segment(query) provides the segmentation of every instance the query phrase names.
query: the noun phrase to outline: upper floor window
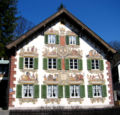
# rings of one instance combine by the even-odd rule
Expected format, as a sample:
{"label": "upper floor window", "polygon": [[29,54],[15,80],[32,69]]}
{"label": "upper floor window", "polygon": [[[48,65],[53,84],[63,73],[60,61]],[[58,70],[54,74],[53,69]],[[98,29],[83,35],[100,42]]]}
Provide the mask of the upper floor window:
{"label": "upper floor window", "polygon": [[48,35],[48,44],[55,44],[56,42],[56,35]]}
{"label": "upper floor window", "polygon": [[69,36],[69,44],[76,44],[76,36]]}
{"label": "upper floor window", "polygon": [[22,92],[23,96],[21,97],[26,98],[32,98],[33,96],[33,85],[25,84],[24,86],[23,84],[22,90],[23,94]]}
{"label": "upper floor window", "polygon": [[78,69],[78,60],[76,59],[70,59],[70,69]]}
{"label": "upper floor window", "polygon": [[50,98],[57,98],[58,96],[58,89],[57,85],[48,85],[47,90],[48,90],[47,93],[47,97]]}
{"label": "upper floor window", "polygon": [[102,95],[102,89],[101,85],[94,85],[92,86],[93,92],[93,97],[101,97]]}
{"label": "upper floor window", "polygon": [[80,97],[80,89],[79,85],[71,85],[70,88],[70,97],[72,98],[76,98]]}
{"label": "upper floor window", "polygon": [[28,69],[32,69],[34,65],[34,62],[32,57],[25,57],[24,60],[24,67]]}
{"label": "upper floor window", "polygon": [[55,58],[49,58],[48,61],[48,69],[56,69],[57,67],[57,62]]}
{"label": "upper floor window", "polygon": [[94,59],[93,61],[92,59],[92,69],[99,69],[99,60]]}

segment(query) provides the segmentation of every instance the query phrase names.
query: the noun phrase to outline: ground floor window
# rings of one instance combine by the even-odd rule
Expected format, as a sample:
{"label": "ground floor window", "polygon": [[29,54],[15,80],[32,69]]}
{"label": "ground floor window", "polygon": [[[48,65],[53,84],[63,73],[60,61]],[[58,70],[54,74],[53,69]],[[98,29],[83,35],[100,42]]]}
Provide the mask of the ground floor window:
{"label": "ground floor window", "polygon": [[48,85],[47,90],[48,90],[47,93],[47,97],[50,98],[57,98],[58,96],[58,86],[56,85]]}
{"label": "ground floor window", "polygon": [[21,97],[28,98],[32,98],[33,96],[33,85],[29,84],[24,84],[22,87],[23,94],[22,92],[23,96]]}
{"label": "ground floor window", "polygon": [[92,86],[93,90],[93,97],[101,97],[102,95],[102,89],[101,85],[94,85]]}
{"label": "ground floor window", "polygon": [[71,85],[70,88],[70,97],[73,98],[79,98],[80,96],[80,86],[78,85]]}

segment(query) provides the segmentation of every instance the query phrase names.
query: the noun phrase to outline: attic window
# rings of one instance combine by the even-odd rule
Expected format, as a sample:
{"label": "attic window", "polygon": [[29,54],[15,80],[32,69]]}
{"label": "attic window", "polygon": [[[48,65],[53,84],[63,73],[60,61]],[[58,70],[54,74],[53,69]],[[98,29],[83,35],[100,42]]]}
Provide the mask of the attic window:
{"label": "attic window", "polygon": [[76,36],[69,36],[69,44],[76,44]]}
{"label": "attic window", "polygon": [[55,44],[56,42],[56,35],[48,35],[48,44]]}

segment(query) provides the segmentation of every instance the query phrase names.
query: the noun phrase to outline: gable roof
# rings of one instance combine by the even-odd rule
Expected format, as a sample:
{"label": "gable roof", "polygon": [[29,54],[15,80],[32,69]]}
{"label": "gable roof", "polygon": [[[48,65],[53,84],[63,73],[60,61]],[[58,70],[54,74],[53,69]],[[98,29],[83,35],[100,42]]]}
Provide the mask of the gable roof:
{"label": "gable roof", "polygon": [[81,30],[86,32],[91,35],[94,39],[95,40],[97,41],[107,49],[107,50],[113,52],[111,53],[116,53],[116,50],[114,49],[101,38],[95,33],[84,24],[74,16],[67,10],[64,8],[63,8],[57,12],[53,15],[48,18],[33,28],[21,36],[16,40],[6,46],[9,50],[10,49],[17,46],[19,44],[30,36],[36,32],[40,29],[45,27],[46,25],[54,20],[58,17],[64,14],[67,17],[76,23],[77,25],[78,26],[82,28]]}

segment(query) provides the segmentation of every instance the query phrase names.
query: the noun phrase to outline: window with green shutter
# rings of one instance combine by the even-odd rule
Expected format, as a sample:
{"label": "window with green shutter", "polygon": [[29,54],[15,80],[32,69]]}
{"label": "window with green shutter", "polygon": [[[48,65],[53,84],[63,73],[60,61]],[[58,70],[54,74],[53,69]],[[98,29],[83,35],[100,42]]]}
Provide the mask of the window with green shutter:
{"label": "window with green shutter", "polygon": [[44,40],[45,44],[48,44],[48,35],[45,35],[44,37],[45,39]]}
{"label": "window with green shutter", "polygon": [[80,85],[80,97],[83,98],[85,97],[85,86],[84,85]]}
{"label": "window with green shutter", "polygon": [[61,59],[57,59],[57,69],[60,70],[61,70]]}
{"label": "window with green shutter", "polygon": [[66,35],[66,45],[69,45],[69,37],[70,36]]}
{"label": "window with green shutter", "polygon": [[46,70],[47,70],[47,58],[43,58],[43,69]]}
{"label": "window with green shutter", "polygon": [[80,45],[79,36],[76,36],[76,45]]}
{"label": "window with green shutter", "polygon": [[34,85],[34,98],[39,98],[39,85]]}
{"label": "window with green shutter", "polygon": [[62,85],[58,85],[58,98],[63,98],[63,86]]}
{"label": "window with green shutter", "polygon": [[16,98],[22,98],[22,85],[20,84],[19,83],[16,87]]}
{"label": "window with green shutter", "polygon": [[92,69],[92,64],[91,59],[87,59],[87,69],[90,70]]}
{"label": "window with green shutter", "polygon": [[23,64],[24,62],[23,57],[20,57],[19,60],[19,69],[23,69]]}
{"label": "window with green shutter", "polygon": [[102,97],[107,97],[107,94],[106,85],[102,85]]}
{"label": "window with green shutter", "polygon": [[41,85],[41,96],[42,98],[46,98],[47,96],[47,89],[46,85]]}
{"label": "window with green shutter", "polygon": [[70,87],[71,86],[67,85],[65,87],[65,98],[69,98],[70,96]]}
{"label": "window with green shutter", "polygon": [[78,62],[78,70],[82,70],[83,68],[83,66],[82,59],[79,59]]}
{"label": "window with green shutter", "polygon": [[103,71],[104,69],[104,67],[103,60],[100,60],[99,64],[100,62],[100,70]]}
{"label": "window with green shutter", "polygon": [[88,85],[88,98],[93,98],[93,94],[92,85]]}
{"label": "window with green shutter", "polygon": [[34,58],[34,69],[38,69],[38,58]]}
{"label": "window with green shutter", "polygon": [[69,59],[65,59],[65,70],[69,70]]}
{"label": "window with green shutter", "polygon": [[56,35],[56,44],[59,44],[59,35]]}

